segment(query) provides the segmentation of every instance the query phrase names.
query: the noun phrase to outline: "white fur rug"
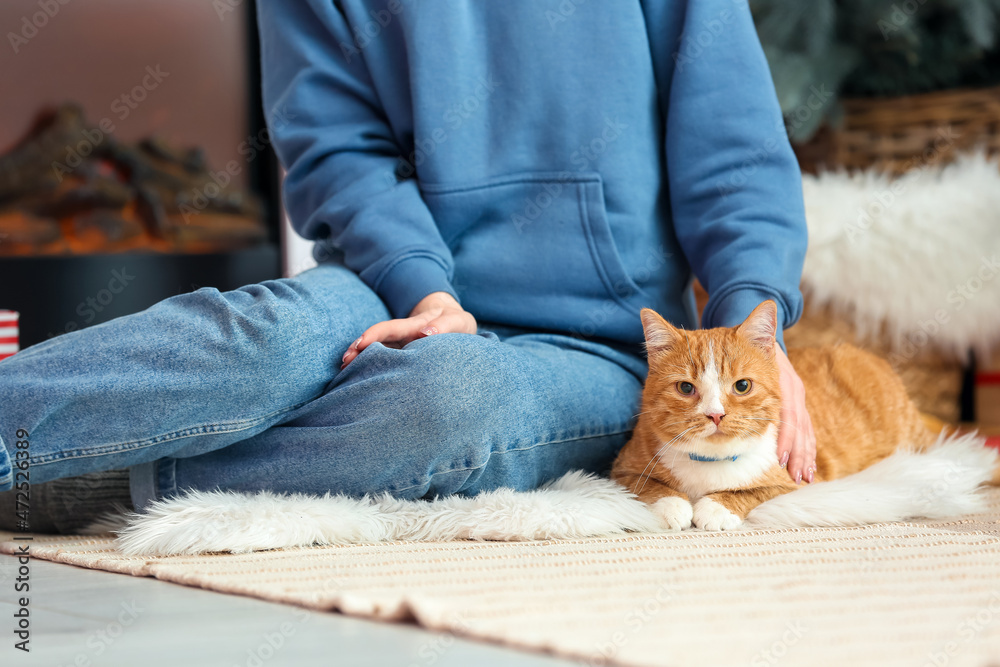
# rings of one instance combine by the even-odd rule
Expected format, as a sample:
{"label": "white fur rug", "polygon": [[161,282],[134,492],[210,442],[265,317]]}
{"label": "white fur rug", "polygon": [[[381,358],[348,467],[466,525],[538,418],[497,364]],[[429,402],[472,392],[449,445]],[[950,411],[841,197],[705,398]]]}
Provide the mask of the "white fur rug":
{"label": "white fur rug", "polygon": [[1000,344],[1000,159],[987,160],[983,154],[968,154],[948,166],[933,165],[915,170],[895,181],[877,172],[834,172],[804,177],[804,192],[810,237],[802,284],[811,308],[829,306],[852,321],[860,337],[877,337],[884,327],[894,348],[909,358],[928,347],[964,360],[970,347],[983,359]]}
{"label": "white fur rug", "polygon": [[[194,492],[152,504],[143,514],[133,514],[119,531],[118,547],[126,555],[164,555],[221,552],[239,553],[300,546],[405,541],[440,542],[458,540],[514,541],[581,538],[668,531],[658,515],[624,488],[609,480],[573,471],[543,489],[518,494],[505,488],[473,497],[450,497],[429,501],[400,501],[387,495],[354,499],[343,496],[280,495],[267,492],[250,495],[228,492]],[[982,510],[981,485],[990,479],[998,452],[983,445],[985,439],[974,434],[943,439],[923,455],[902,451],[857,474],[843,479],[810,485],[761,505],[747,517],[747,527],[846,526],[899,521],[914,517],[947,518]],[[103,532],[108,526],[103,524],[92,532]]]}

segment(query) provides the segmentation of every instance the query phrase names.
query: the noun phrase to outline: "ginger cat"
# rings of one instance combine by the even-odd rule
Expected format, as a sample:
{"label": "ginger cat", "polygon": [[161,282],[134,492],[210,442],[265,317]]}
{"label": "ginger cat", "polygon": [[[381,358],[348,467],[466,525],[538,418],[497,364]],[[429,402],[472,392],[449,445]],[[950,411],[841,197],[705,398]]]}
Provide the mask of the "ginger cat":
{"label": "ginger cat", "polygon": [[[678,330],[649,308],[641,311],[649,360],[649,372],[642,399],[642,410],[631,440],[622,449],[613,466],[611,476],[649,505],[673,530],[694,526],[712,531],[738,527],[753,508],[766,501],[799,488],[777,462],[776,445],[780,403],[779,379],[775,356],[776,306],[765,300],[739,327],[692,331]],[[806,401],[817,439],[816,482],[832,480],[859,472],[905,447],[923,451],[937,440],[907,395],[904,386],[886,361],[848,344],[830,347],[789,350],[789,358],[805,386]]]}

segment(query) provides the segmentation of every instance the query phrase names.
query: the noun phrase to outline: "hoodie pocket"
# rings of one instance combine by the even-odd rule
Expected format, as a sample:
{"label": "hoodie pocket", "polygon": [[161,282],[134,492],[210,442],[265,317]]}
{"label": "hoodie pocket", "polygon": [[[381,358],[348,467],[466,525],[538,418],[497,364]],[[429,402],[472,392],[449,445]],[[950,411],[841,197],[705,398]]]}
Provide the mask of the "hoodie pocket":
{"label": "hoodie pocket", "polygon": [[579,330],[583,323],[623,317],[622,309],[638,319],[637,297],[641,292],[623,267],[609,227],[599,173],[535,173],[512,176],[460,187],[422,183],[422,193],[455,260],[454,285],[467,310],[488,321],[572,331],[586,335],[603,335],[598,324]]}

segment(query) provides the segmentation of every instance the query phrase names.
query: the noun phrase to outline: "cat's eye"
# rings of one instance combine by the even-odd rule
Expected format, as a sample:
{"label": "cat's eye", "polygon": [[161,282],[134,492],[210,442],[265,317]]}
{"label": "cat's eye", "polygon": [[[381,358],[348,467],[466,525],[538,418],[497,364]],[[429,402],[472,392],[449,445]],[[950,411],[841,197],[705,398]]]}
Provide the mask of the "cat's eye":
{"label": "cat's eye", "polygon": [[677,384],[677,388],[680,393],[684,395],[689,395],[693,394],[695,389],[693,384],[689,382],[680,382]]}
{"label": "cat's eye", "polygon": [[751,389],[752,385],[751,381],[747,379],[742,379],[735,382],[733,386],[733,389],[736,394],[741,395],[748,393]]}

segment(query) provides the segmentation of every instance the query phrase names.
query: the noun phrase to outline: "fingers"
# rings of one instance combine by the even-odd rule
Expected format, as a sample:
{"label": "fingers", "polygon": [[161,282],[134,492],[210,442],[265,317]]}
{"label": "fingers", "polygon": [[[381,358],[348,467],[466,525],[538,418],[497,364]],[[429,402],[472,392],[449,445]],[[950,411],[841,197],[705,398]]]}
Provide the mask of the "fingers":
{"label": "fingers", "polygon": [[342,364],[339,370],[342,370],[354,360],[360,352],[358,346],[364,341],[364,334],[363,336],[355,340],[344,354],[342,358]]}
{"label": "fingers", "polygon": [[364,332],[356,348],[359,353],[375,342],[386,344],[396,344],[403,345],[420,336],[419,331],[426,322],[426,318],[416,317],[397,319],[385,321],[374,325]]}
{"label": "fingers", "polygon": [[803,476],[809,483],[813,483],[816,467],[817,441],[810,417],[807,411],[803,408],[804,422],[803,430],[805,437],[805,463],[806,471]]}
{"label": "fingers", "polygon": [[390,320],[378,323],[366,330],[349,348],[343,356],[341,370],[351,363],[355,358],[369,346],[376,342],[392,346],[403,346],[417,339],[441,333],[476,333],[477,326],[474,317],[465,311],[458,309],[442,312],[430,312],[406,318]]}
{"label": "fingers", "polygon": [[421,336],[420,331],[426,321],[426,318],[415,317],[410,318],[390,320],[378,323],[369,328],[356,340],[352,344],[343,356],[341,370],[351,363],[362,351],[372,344],[377,342],[385,344],[405,344]]}
{"label": "fingers", "polygon": [[800,398],[800,408],[797,412],[798,419],[797,440],[796,446],[793,451],[797,449],[798,459],[794,464],[790,459],[789,471],[797,480],[800,475],[802,479],[809,483],[813,482],[816,469],[816,439],[811,420],[805,405],[804,388]]}
{"label": "fingers", "polygon": [[798,484],[802,482],[806,477],[807,466],[805,452],[800,448],[794,448],[790,453],[790,457],[788,463],[788,472],[791,478]]}
{"label": "fingers", "polygon": [[795,417],[792,410],[786,410],[783,406],[781,414],[782,418],[778,436],[778,455],[779,465],[785,467],[793,481],[800,483],[803,478],[803,457],[799,429],[794,421]]}
{"label": "fingers", "polygon": [[789,476],[798,484],[804,481],[809,483],[813,482],[816,469],[816,440],[811,421],[804,404],[804,395],[802,404],[793,414],[783,415],[784,424],[779,432],[779,442],[778,447],[779,463],[785,460]]}
{"label": "fingers", "polygon": [[448,311],[431,320],[419,329],[419,334],[417,338],[440,333],[476,333],[476,323],[473,317],[464,311],[458,310]]}
{"label": "fingers", "polygon": [[816,441],[815,435],[805,401],[805,388],[783,351],[776,345],[781,386],[782,400],[777,448],[779,464],[787,467],[788,474],[796,483],[813,482],[815,473]]}
{"label": "fingers", "polygon": [[[780,466],[787,469],[794,442],[794,432],[792,428],[788,428],[783,418],[779,429],[777,443],[777,451],[778,461]],[[782,417],[786,416],[782,413]]]}

